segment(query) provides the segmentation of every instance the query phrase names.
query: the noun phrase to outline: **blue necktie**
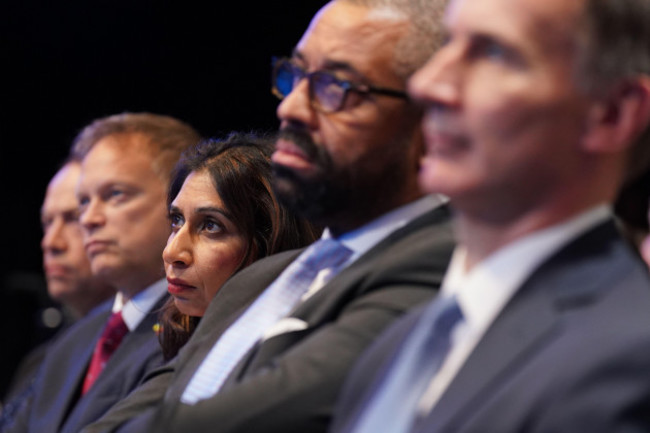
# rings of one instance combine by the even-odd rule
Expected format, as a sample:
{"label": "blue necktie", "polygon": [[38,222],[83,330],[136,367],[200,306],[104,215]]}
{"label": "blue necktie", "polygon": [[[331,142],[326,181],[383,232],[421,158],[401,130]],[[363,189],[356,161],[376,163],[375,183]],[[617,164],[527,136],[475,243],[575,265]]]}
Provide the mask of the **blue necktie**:
{"label": "blue necktie", "polygon": [[331,269],[330,275],[335,274],[351,255],[352,251],[332,238],[320,240],[312,245],[295,261],[268,287],[233,325],[229,327],[213,347],[193,376],[181,397],[181,401],[186,404],[192,404],[215,395],[231,371],[248,351],[262,336],[265,331],[290,312],[307,290],[319,272],[325,269]]}
{"label": "blue necktie", "polygon": [[404,343],[388,370],[383,382],[368,402],[356,422],[353,433],[375,433],[379,432],[404,433],[410,430],[417,416],[417,406],[419,401],[450,350],[450,335],[455,326],[463,317],[455,296],[435,301],[427,309]]}

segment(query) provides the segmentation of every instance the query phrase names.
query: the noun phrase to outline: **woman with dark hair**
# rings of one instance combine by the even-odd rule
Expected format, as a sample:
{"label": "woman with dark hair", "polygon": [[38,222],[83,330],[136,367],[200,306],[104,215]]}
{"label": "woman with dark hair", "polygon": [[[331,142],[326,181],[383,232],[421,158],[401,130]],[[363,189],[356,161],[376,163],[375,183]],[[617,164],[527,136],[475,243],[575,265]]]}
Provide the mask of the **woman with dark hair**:
{"label": "woman with dark hair", "polygon": [[278,203],[271,189],[271,167],[270,158],[273,148],[271,141],[264,137],[234,133],[224,140],[207,139],[185,152],[174,171],[168,195],[169,215],[172,231],[163,255],[168,282],[168,290],[172,296],[162,311],[160,337],[165,357],[170,360],[188,340],[215,294],[232,275],[258,259],[278,252],[308,245],[318,237],[318,231],[307,222],[295,216]]}

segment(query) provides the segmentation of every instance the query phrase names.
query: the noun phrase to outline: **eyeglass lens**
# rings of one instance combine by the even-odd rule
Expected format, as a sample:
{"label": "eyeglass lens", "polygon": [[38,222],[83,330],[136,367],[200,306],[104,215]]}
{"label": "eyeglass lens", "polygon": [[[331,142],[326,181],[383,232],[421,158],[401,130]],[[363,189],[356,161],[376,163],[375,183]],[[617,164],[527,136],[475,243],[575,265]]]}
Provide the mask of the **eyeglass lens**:
{"label": "eyeglass lens", "polygon": [[320,108],[327,111],[335,111],[341,108],[346,91],[345,83],[335,77],[331,74],[323,71],[317,71],[311,74],[283,59],[276,65],[275,86],[278,92],[285,98],[299,82],[302,78],[307,77],[309,81],[309,90],[311,101]]}

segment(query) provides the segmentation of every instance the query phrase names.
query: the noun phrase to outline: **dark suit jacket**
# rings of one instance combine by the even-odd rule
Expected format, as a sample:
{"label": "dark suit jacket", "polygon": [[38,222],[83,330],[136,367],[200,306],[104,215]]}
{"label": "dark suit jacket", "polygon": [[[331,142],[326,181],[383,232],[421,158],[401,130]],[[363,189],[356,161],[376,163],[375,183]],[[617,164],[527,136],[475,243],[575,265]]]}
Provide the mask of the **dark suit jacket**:
{"label": "dark suit jacket", "polygon": [[[346,373],[358,356],[383,328],[410,308],[431,298],[436,292],[441,282],[453,248],[453,241],[448,208],[442,207],[422,216],[389,236],[345,269],[293,312],[290,316],[308,323],[306,329],[274,336],[253,348],[230,376],[218,394],[193,406],[179,403],[182,392],[208,352],[223,332],[245,309],[241,305],[234,314],[227,302],[232,293],[262,292],[302,251],[282,253],[257,262],[241,272],[222,288],[211,304],[195,334],[166,372],[156,377],[119,405],[127,416],[145,411],[146,407],[158,407],[124,425],[119,431],[141,432],[148,431],[208,431],[253,433],[258,431],[311,432],[326,431],[335,399]],[[108,413],[104,424],[99,423],[83,432],[113,431],[114,426],[125,420]],[[159,404],[160,388],[167,388],[163,405]],[[150,425],[151,419],[158,421],[155,426]]]}
{"label": "dark suit jacket", "polygon": [[[611,221],[591,230],[568,245],[539,267],[522,286],[493,323],[428,416],[419,422],[413,431],[444,433],[548,433],[583,433],[650,432],[650,283],[646,268],[617,232]],[[377,387],[379,377],[420,317],[423,306],[388,329],[363,356],[350,375],[338,404],[332,432],[350,432],[372,388]]]}
{"label": "dark suit jacket", "polygon": [[99,418],[114,404],[133,390],[147,372],[161,365],[163,360],[157,337],[152,327],[157,321],[157,313],[164,302],[166,295],[154,307],[133,332],[127,334],[90,390],[80,399],[80,390],[96,343],[111,312],[112,302],[107,302],[88,316],[78,322],[63,335],[50,347],[33,386],[33,393],[23,406],[13,425],[5,431],[9,432],[31,432],[35,433],[62,432],[77,432],[84,426]]}

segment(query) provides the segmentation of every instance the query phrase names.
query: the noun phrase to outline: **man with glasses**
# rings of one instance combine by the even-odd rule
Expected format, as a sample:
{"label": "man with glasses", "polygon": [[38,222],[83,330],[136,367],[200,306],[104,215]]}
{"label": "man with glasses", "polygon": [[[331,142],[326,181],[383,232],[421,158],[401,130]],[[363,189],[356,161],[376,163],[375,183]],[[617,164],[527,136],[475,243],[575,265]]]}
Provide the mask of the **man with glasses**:
{"label": "man with glasses", "polygon": [[[283,99],[277,111],[281,124],[273,160],[275,172],[275,192],[293,209],[326,228],[322,239],[303,251],[288,252],[259,261],[233,277],[215,297],[194,336],[166,370],[162,370],[86,432],[117,431],[321,432],[326,430],[340,386],[355,359],[385,326],[414,306],[434,296],[448,262],[452,245],[448,212],[439,196],[423,196],[416,182],[423,144],[419,128],[420,112],[404,94],[406,79],[432,54],[441,40],[437,25],[444,1],[369,1],[335,0],[321,9],[289,58],[274,61],[274,93]],[[245,311],[233,311],[225,301],[228,296],[249,296],[251,291],[263,292]],[[214,325],[230,314],[230,326]],[[160,389],[166,391],[163,403],[158,403]],[[277,295],[283,300],[272,304]],[[305,268],[312,271],[305,279]],[[274,304],[274,312],[265,308]]]}

